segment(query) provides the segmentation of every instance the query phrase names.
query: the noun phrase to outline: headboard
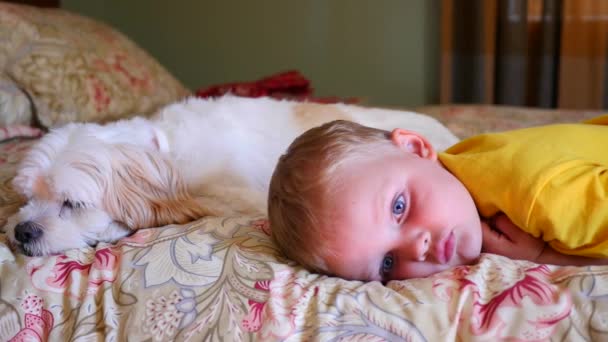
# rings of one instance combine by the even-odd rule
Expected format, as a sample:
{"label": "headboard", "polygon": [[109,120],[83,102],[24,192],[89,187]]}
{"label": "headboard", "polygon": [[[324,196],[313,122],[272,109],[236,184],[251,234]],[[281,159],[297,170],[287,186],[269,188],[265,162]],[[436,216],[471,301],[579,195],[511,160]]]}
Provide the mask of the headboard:
{"label": "headboard", "polygon": [[60,7],[60,0],[8,0],[8,2],[18,3],[22,4],[31,5],[42,7]]}

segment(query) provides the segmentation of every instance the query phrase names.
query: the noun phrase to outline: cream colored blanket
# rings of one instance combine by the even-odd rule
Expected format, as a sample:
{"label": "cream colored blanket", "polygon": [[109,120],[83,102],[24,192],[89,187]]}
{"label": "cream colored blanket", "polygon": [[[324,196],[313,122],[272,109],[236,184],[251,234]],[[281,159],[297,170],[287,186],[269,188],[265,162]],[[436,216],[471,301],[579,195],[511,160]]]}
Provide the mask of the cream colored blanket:
{"label": "cream colored blanket", "polygon": [[[0,233],[0,341],[174,341],[299,341],[320,340],[403,341],[502,340],[530,341],[547,340],[608,340],[608,267],[577,268],[548,266],[516,261],[493,255],[483,255],[477,265],[459,267],[424,279],[391,282],[387,285],[349,281],[312,274],[281,259],[267,234],[266,222],[263,217],[211,217],[184,225],[141,230],[116,245],[100,245],[95,249],[73,250],[61,255],[32,258],[13,254],[6,248],[4,235]],[[19,201],[8,185],[20,157],[32,141],[12,141],[0,144],[0,212],[3,218],[18,207]]]}

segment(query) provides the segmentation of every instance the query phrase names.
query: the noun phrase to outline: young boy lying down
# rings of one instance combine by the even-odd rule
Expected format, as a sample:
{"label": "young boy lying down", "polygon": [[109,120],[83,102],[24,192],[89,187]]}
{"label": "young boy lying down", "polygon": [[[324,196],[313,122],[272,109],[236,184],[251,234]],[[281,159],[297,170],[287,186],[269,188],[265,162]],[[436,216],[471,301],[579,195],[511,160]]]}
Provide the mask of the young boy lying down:
{"label": "young boy lying down", "polygon": [[583,265],[608,264],[608,115],[580,124],[560,124],[482,135],[467,139],[438,154],[422,135],[403,129],[395,129],[391,132],[374,129],[346,121],[334,121],[307,131],[295,140],[280,159],[271,180],[268,209],[273,238],[286,256],[311,270],[350,279],[383,281],[427,276],[457,265],[474,263],[482,251],[535,262],[562,265]]}

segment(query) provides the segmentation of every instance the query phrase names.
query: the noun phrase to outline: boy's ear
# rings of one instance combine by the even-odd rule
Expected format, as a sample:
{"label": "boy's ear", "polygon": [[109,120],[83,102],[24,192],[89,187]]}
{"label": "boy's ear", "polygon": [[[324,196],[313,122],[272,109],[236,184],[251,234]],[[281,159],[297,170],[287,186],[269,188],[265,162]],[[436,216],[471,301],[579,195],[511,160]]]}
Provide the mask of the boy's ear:
{"label": "boy's ear", "polygon": [[409,153],[413,153],[423,158],[433,160],[437,160],[437,155],[431,143],[423,136],[415,132],[398,128],[391,131],[391,140],[393,144]]}

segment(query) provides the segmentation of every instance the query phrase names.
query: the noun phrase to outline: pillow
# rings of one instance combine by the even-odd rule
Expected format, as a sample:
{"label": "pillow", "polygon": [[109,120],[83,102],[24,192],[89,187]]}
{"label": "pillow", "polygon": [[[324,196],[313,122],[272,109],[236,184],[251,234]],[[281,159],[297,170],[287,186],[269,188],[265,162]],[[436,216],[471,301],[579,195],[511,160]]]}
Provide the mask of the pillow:
{"label": "pillow", "polygon": [[28,98],[18,86],[10,79],[0,72],[0,125],[5,126],[15,124],[24,124],[29,125],[32,117],[31,104]]}
{"label": "pillow", "polygon": [[[89,121],[104,122],[136,114],[149,114],[165,104],[176,101],[190,93],[154,59],[122,34],[100,22],[59,9],[46,9],[0,2],[0,79],[2,83],[0,92],[0,125],[36,122],[45,127],[51,127],[74,121]],[[7,94],[19,90],[31,100],[31,109],[27,111],[18,99],[7,100]]]}

